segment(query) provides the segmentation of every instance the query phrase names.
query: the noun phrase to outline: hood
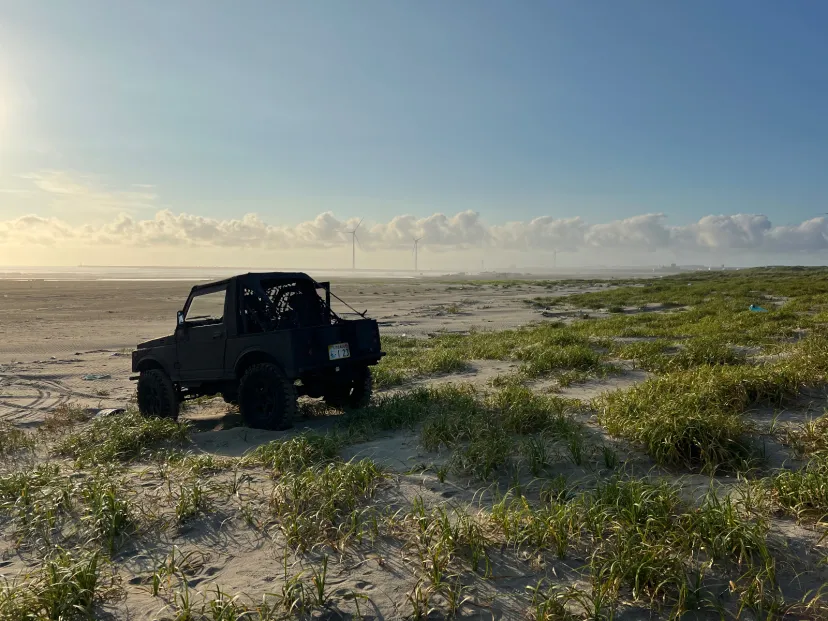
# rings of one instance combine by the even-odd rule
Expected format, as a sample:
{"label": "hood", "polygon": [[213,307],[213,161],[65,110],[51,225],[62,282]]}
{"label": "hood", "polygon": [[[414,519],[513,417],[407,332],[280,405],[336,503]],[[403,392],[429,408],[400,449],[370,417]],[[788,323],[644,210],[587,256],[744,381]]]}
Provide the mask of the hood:
{"label": "hood", "polygon": [[151,340],[137,344],[137,349],[145,349],[157,347],[161,347],[175,344],[175,340],[173,335],[167,336]]}

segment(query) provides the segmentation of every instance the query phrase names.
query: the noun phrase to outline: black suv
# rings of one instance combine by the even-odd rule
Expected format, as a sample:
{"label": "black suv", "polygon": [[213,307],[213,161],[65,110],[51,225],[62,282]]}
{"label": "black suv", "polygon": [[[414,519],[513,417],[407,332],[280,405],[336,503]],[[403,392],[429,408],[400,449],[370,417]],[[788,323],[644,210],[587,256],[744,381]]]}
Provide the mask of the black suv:
{"label": "black suv", "polygon": [[248,273],[217,282],[193,287],[184,307],[177,315],[177,327],[173,335],[141,343],[132,354],[132,371],[137,372],[139,412],[149,416],[177,418],[181,400],[220,393],[228,403],[238,403],[245,424],[254,428],[283,429],[291,426],[297,407],[297,396],[322,397],[331,407],[354,408],[368,404],[372,390],[371,365],[377,364],[383,355],[377,322],[358,312],[359,319],[345,320],[332,311],[330,283],[316,282],[305,273]]}

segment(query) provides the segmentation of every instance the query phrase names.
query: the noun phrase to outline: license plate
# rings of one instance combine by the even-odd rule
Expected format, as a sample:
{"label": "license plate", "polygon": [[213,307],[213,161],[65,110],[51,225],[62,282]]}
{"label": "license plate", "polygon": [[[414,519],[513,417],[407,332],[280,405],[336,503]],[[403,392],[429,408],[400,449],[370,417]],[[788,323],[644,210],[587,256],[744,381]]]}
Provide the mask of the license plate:
{"label": "license plate", "polygon": [[329,351],[329,360],[338,360],[350,357],[350,349],[348,343],[341,343],[337,344],[329,345],[328,349]]}

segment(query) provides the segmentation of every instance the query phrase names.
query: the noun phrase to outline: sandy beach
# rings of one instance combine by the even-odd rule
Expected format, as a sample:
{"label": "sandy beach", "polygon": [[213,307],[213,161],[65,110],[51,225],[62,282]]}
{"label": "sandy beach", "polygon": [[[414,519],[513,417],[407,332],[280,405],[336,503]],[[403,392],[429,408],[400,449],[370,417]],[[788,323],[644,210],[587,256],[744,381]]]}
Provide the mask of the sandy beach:
{"label": "sandy beach", "polygon": [[[277,519],[288,480],[302,475],[304,468],[277,476],[254,451],[328,433],[345,433],[338,427],[344,415],[305,399],[294,428],[282,433],[245,428],[236,408],[215,397],[185,404],[179,420],[189,426],[185,456],[173,463],[161,453],[128,460],[113,471],[106,463],[56,460],[68,469],[64,481],[84,490],[100,476],[116,484],[144,525],[112,554],[112,593],[99,610],[113,619],[178,619],[182,609],[182,589],[207,610],[221,593],[242,598],[248,610],[277,592],[282,606],[292,579],[311,585],[325,566],[325,595],[306,610],[319,618],[405,619],[433,604],[445,611],[456,594],[447,586],[425,586],[424,575],[436,562],[423,557],[436,544],[417,528],[436,528],[444,512],[476,526],[487,543],[486,570],[456,574],[456,586],[464,596],[456,611],[464,618],[524,619],[533,604],[532,589],[540,580],[588,590],[581,571],[588,555],[571,561],[544,551],[491,542],[492,513],[503,489],[539,484],[544,491],[564,480],[589,490],[618,468],[631,475],[680,483],[682,497],[698,503],[712,484],[706,473],[663,470],[637,445],[610,435],[595,419],[589,403],[604,394],[630,389],[658,375],[633,359],[611,358],[609,340],[585,340],[586,355],[607,356],[609,373],[588,372],[564,383],[566,371],[520,376],[526,356],[473,356],[451,372],[417,375],[375,393],[389,407],[425,388],[438,404],[444,393],[462,401],[463,390],[473,390],[478,403],[510,393],[508,378],[523,378],[516,394],[565,408],[565,418],[587,448],[542,434],[542,479],[526,471],[527,455],[511,458],[517,469],[484,476],[452,475],[460,449],[426,447],[417,424],[395,426],[343,444],[330,468],[370,462],[385,472],[370,486],[365,515],[383,515],[382,535],[361,524],[352,534],[326,535],[308,551],[292,541],[288,512]],[[0,281],[0,427],[47,437],[51,452],[69,434],[102,420],[97,411],[134,405],[135,384],[130,379],[130,352],[137,342],[168,334],[193,282],[184,281]],[[555,303],[560,296],[592,292],[611,293],[618,283],[578,281],[471,282],[463,279],[342,280],[333,282],[333,291],[349,305],[377,319],[384,337],[441,338],[522,327],[562,326],[574,330],[592,320],[683,313],[688,306],[656,303],[617,308],[587,308]],[[798,597],[828,577],[815,563],[821,551],[821,529],[784,519],[773,524],[773,537],[784,536],[800,559],[785,566],[787,584]],[[21,545],[9,529],[0,540],[0,575],[14,583],[40,567],[36,544]],[[782,423],[801,426],[827,401],[820,391],[783,413]],[[776,468],[798,463],[788,447],[769,435],[764,436],[766,462]],[[40,463],[49,456],[43,449],[1,462],[7,470]],[[746,365],[784,360],[784,355],[763,356],[760,347],[738,349]],[[633,347],[653,342],[656,338],[636,332],[611,339],[616,346]],[[621,619],[635,619],[649,610],[627,594]],[[779,415],[767,408],[749,412],[755,425],[765,425]],[[725,474],[716,480],[725,495],[738,488],[738,478]],[[152,585],[166,569],[167,590],[160,595]],[[530,451],[523,438],[511,450]],[[64,419],[81,411],[81,423]],[[336,302],[336,312],[350,312],[344,304]],[[454,385],[460,393],[438,392]],[[316,485],[311,479],[293,489]],[[674,344],[667,355],[681,351]]]}

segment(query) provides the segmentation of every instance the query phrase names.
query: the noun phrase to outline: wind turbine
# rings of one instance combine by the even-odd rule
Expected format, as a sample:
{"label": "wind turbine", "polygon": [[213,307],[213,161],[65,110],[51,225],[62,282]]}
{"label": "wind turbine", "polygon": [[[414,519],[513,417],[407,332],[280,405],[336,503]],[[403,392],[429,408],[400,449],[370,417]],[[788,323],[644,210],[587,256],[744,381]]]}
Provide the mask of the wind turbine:
{"label": "wind turbine", "polygon": [[414,243],[414,264],[415,274],[418,270],[418,242],[424,238],[421,237],[419,238],[415,238],[413,239]]}
{"label": "wind turbine", "polygon": [[355,226],[353,230],[348,231],[344,231],[352,235],[352,270],[355,270],[355,247],[358,240],[356,233],[357,230],[361,224],[364,218],[361,218],[357,225]]}

